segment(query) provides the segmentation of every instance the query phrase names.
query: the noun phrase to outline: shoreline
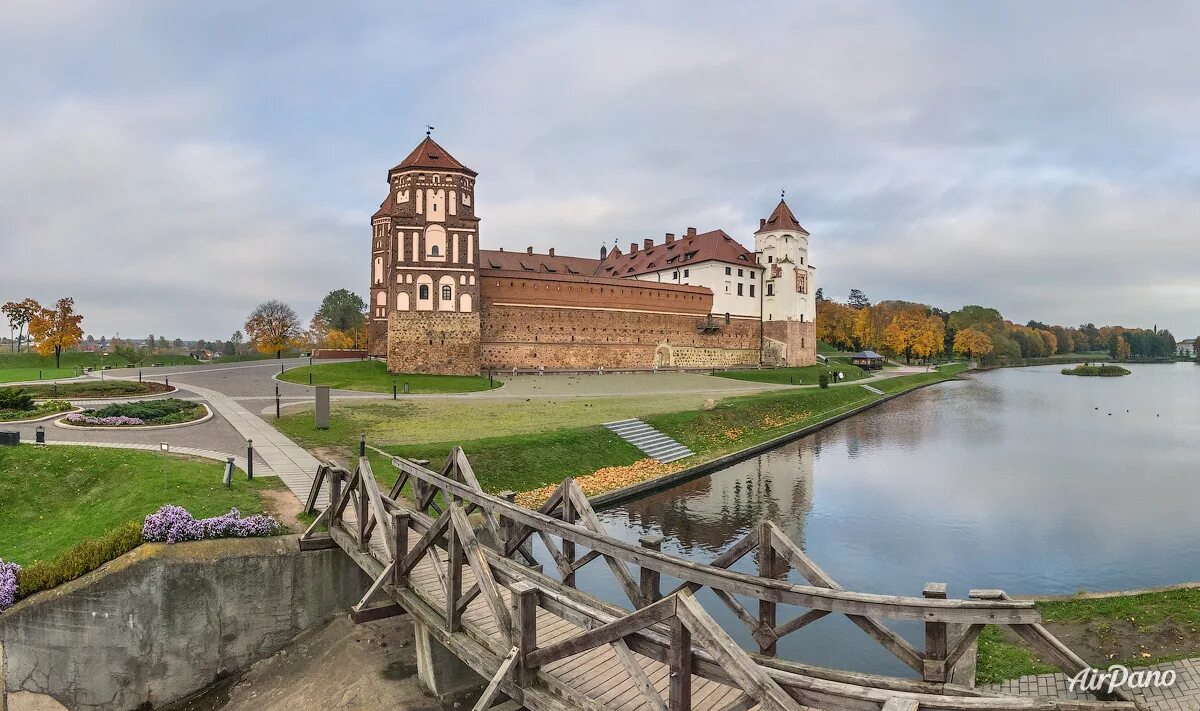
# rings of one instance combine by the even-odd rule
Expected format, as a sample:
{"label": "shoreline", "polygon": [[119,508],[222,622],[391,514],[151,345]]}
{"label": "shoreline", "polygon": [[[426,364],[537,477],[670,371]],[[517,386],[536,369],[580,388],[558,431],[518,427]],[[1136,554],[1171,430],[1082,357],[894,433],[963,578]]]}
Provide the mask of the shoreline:
{"label": "shoreline", "polygon": [[666,475],[609,491],[590,497],[589,501],[597,511],[658,491],[669,488],[728,466],[739,463],[782,445],[809,435],[880,405],[921,389],[951,381],[962,379],[961,371],[942,379],[919,384],[896,393],[889,394],[823,420],[729,454],[724,455]]}

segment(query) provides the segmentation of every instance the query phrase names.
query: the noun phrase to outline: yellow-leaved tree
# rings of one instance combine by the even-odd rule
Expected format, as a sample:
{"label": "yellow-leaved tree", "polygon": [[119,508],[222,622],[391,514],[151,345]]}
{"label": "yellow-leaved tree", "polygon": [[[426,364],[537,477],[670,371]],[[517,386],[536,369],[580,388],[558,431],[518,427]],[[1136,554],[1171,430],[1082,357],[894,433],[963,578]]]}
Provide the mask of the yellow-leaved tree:
{"label": "yellow-leaved tree", "polygon": [[941,317],[934,315],[929,315],[920,326],[912,343],[912,353],[921,359],[928,359],[942,352],[945,338],[945,325]]}
{"label": "yellow-leaved tree", "polygon": [[263,353],[275,353],[277,358],[281,358],[282,350],[305,343],[299,319],[291,307],[279,300],[269,300],[256,307],[245,323],[245,331],[256,350]]}
{"label": "yellow-leaved tree", "polygon": [[1118,336],[1117,335],[1116,352],[1116,360],[1128,360],[1131,355],[1131,348],[1128,339],[1123,334]]}
{"label": "yellow-leaved tree", "polygon": [[83,319],[82,315],[75,313],[73,298],[67,297],[58,300],[53,309],[41,308],[29,322],[28,329],[31,339],[36,342],[35,348],[39,354],[46,356],[53,354],[56,359],[56,368],[61,368],[61,354],[63,350],[73,347],[81,341],[84,334],[80,325]]}
{"label": "yellow-leaved tree", "polygon": [[962,355],[968,358],[984,356],[992,352],[993,346],[991,338],[986,334],[974,328],[965,328],[956,332],[953,344],[954,354]]}

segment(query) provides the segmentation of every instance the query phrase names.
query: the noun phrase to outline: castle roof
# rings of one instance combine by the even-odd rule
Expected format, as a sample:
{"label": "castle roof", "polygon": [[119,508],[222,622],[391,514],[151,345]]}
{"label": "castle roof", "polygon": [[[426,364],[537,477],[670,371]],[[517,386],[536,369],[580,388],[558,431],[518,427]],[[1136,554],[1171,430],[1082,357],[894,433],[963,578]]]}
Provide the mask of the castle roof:
{"label": "castle roof", "polygon": [[600,264],[599,260],[590,258],[567,256],[552,254],[535,254],[531,249],[524,252],[510,252],[502,250],[480,250],[480,268],[485,269],[524,272],[590,276],[595,274]]}
{"label": "castle roof", "polygon": [[465,173],[473,177],[477,175],[477,173],[463,165],[430,137],[426,137],[401,163],[394,167],[389,172],[412,169],[444,170]]}
{"label": "castle roof", "polygon": [[796,230],[806,235],[810,235],[798,222],[796,218],[784,200],[782,198],[779,203],[760,228],[755,234],[759,234],[765,232],[779,230]]}
{"label": "castle roof", "polygon": [[597,274],[604,276],[625,277],[693,265],[708,261],[717,261],[745,267],[759,267],[753,253],[721,229],[699,234],[689,234],[681,238],[624,253],[615,250],[601,263]]}

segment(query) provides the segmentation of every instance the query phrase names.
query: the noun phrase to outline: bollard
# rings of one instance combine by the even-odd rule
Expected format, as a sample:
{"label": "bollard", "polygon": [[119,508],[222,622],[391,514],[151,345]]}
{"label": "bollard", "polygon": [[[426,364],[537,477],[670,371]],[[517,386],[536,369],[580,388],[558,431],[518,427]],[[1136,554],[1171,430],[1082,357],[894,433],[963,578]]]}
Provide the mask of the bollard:
{"label": "bollard", "polygon": [[247,466],[246,468],[248,481],[253,480],[253,439],[247,439]]}
{"label": "bollard", "polygon": [[275,388],[275,394],[276,416],[277,420],[280,416],[280,395],[279,388],[278,384]]}
{"label": "bollard", "polygon": [[57,389],[57,382],[53,382],[53,393],[55,398],[59,397],[58,396]]}
{"label": "bollard", "polygon": [[359,452],[359,457],[365,457],[366,455],[365,433],[360,435]]}
{"label": "bollard", "polygon": [[280,363],[280,374],[281,376],[284,372],[284,364]]}
{"label": "bollard", "polygon": [[169,377],[164,376],[164,385],[169,388]]}
{"label": "bollard", "polygon": [[143,381],[142,371],[140,369],[139,371],[139,383],[140,385]]}
{"label": "bollard", "polygon": [[311,371],[311,369],[308,373],[308,384],[311,385],[313,384],[313,375]]}
{"label": "bollard", "polygon": [[41,380],[43,379],[43,371],[41,370],[39,370],[39,375],[38,379]]}
{"label": "bollard", "polygon": [[395,380],[393,382],[393,400],[397,400],[397,384]]}
{"label": "bollard", "polygon": [[494,388],[493,377],[493,372],[491,368],[489,368],[488,373],[489,389]]}
{"label": "bollard", "polygon": [[231,488],[232,478],[232,474],[234,467],[234,457],[232,456],[227,457],[226,465],[223,476],[223,483],[226,488]]}

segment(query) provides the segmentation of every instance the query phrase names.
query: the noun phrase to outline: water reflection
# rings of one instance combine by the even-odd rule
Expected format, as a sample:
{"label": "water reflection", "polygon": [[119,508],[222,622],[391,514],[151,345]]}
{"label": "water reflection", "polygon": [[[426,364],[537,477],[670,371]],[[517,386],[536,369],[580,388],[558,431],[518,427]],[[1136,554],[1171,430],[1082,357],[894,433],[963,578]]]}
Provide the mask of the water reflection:
{"label": "water reflection", "polygon": [[[1200,391],[1200,367],[1187,364],[1132,366],[1133,375],[1117,379],[1072,378],[1053,367],[1001,370],[927,388],[745,462],[600,514],[611,533],[631,540],[643,532],[662,532],[669,551],[709,561],[764,518],[775,521],[841,584],[864,591],[917,595],[927,581],[948,582],[953,595],[963,596],[972,587],[998,587],[1019,594],[1145,587],[1200,579],[1200,518],[1193,512],[1200,490],[1195,445],[1200,429],[1194,410]],[[904,667],[831,616],[780,648],[794,659],[902,674]],[[916,641],[920,630],[897,627]],[[725,626],[742,637],[737,620]],[[588,582],[599,591],[608,587],[599,580]]]}

